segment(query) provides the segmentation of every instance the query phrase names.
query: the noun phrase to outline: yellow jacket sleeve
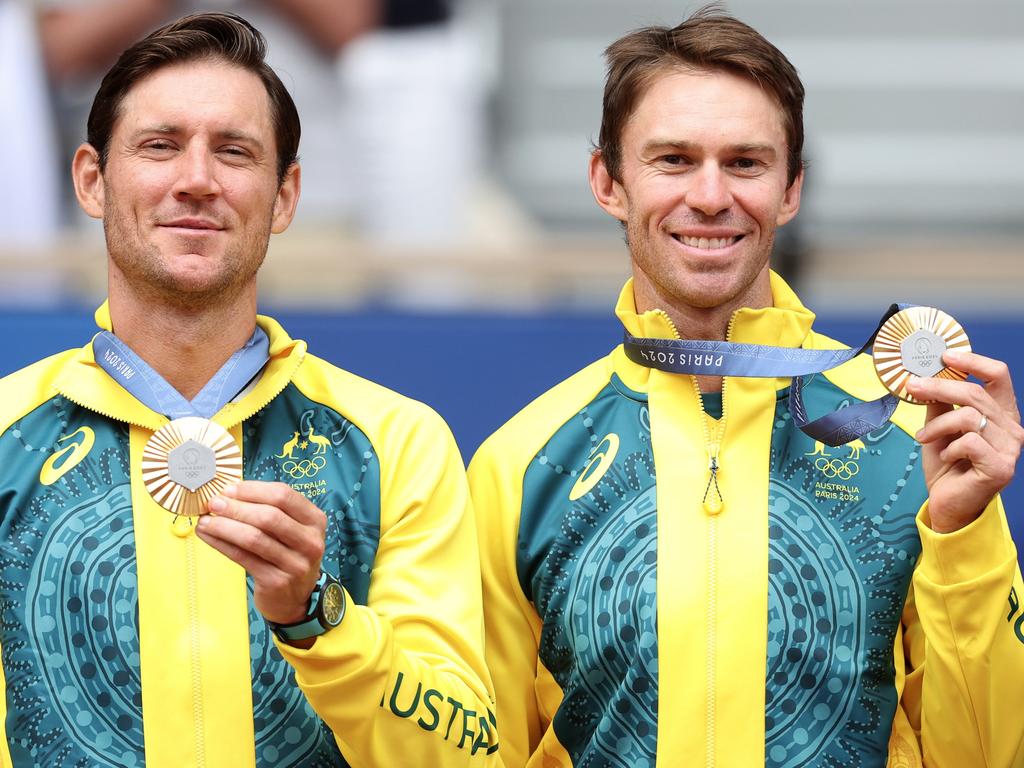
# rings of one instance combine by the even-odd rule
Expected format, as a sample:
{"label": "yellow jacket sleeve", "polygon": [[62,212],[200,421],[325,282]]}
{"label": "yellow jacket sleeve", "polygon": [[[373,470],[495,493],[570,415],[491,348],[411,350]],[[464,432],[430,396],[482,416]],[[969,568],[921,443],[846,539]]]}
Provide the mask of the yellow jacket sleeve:
{"label": "yellow jacket sleeve", "polygon": [[[354,766],[498,766],[498,740],[489,679],[484,661],[479,562],[475,529],[462,462],[448,427],[427,407],[411,403],[381,420],[371,438],[381,458],[381,533],[366,606],[349,603],[342,623],[304,650],[278,642],[278,649],[295,668],[297,681],[312,706],[333,732],[346,759]],[[410,407],[421,417],[410,425]]]}
{"label": "yellow jacket sleeve", "polygon": [[506,768],[521,768],[526,765],[546,765],[544,755],[556,756],[562,765],[568,759],[549,726],[562,698],[561,689],[539,660],[540,619],[519,584],[515,556],[522,495],[522,474],[504,465],[492,443],[485,443],[470,464],[469,476],[480,541],[486,628],[486,655],[497,695],[497,718],[501,731],[501,754]]}
{"label": "yellow jacket sleeve", "polygon": [[1024,586],[1002,504],[997,496],[978,519],[959,531],[940,535],[927,526],[927,503],[917,520],[923,551],[914,575],[903,618],[903,651],[906,675],[901,704],[902,713],[917,735],[923,764],[931,768],[1012,768],[1024,765],[1024,638]]}

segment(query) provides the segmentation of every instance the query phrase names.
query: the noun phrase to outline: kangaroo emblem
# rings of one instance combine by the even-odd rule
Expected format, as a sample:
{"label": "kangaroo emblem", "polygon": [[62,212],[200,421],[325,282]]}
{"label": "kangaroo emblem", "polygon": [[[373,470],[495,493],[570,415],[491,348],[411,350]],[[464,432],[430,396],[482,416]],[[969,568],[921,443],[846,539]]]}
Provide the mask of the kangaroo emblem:
{"label": "kangaroo emblem", "polygon": [[294,458],[293,453],[299,442],[299,432],[295,431],[293,434],[293,438],[285,443],[282,447],[282,454],[275,456],[278,458]]}
{"label": "kangaroo emblem", "polygon": [[866,448],[865,444],[859,439],[854,439],[845,445],[850,448],[850,452],[848,459],[854,460],[859,459],[861,450]]}
{"label": "kangaroo emblem", "polygon": [[814,444],[814,451],[803,454],[806,456],[813,456],[817,455],[826,456],[831,456],[831,454],[826,452],[823,442],[816,440]]}
{"label": "kangaroo emblem", "polygon": [[315,454],[321,454],[326,452],[329,447],[331,447],[331,442],[328,438],[315,434],[311,424],[307,437],[310,442],[316,445]]}

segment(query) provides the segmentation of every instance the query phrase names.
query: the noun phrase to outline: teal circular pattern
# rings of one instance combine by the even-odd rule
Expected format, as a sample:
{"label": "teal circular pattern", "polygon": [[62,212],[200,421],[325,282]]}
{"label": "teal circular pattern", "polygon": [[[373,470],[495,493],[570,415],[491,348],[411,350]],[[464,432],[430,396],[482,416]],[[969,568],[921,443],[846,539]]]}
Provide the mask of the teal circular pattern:
{"label": "teal circular pattern", "polygon": [[117,485],[103,495],[67,510],[52,522],[40,547],[26,586],[26,630],[42,661],[39,672],[45,680],[44,688],[53,692],[51,712],[94,764],[135,765],[144,751],[137,616],[137,578],[129,485]]}
{"label": "teal circular pattern", "polygon": [[578,670],[566,695],[569,713],[586,711],[582,701],[599,702],[600,715],[590,753],[580,756],[579,765],[621,766],[625,768],[654,765],[657,732],[656,537],[656,487],[652,487],[609,516],[579,552],[579,563],[567,585],[566,616],[568,635]]}
{"label": "teal circular pattern", "polygon": [[766,764],[774,766],[805,766],[841,729],[855,708],[861,668],[856,662],[865,651],[864,627],[867,600],[856,569],[842,539],[818,509],[784,485],[772,481],[769,496],[769,580],[766,707]]}
{"label": "teal circular pattern", "polygon": [[295,681],[294,669],[285,661],[273,642],[271,633],[265,621],[255,608],[252,599],[252,578],[249,582],[249,613],[251,660],[252,665],[254,729],[257,765],[273,765],[282,768],[297,768],[316,765],[344,765],[336,744],[329,730],[320,721]]}

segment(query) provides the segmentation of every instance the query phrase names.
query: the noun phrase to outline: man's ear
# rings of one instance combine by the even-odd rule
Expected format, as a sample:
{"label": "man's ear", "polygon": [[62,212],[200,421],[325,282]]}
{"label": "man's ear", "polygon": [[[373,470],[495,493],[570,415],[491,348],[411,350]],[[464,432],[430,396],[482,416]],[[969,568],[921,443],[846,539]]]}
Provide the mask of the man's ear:
{"label": "man's ear", "polygon": [[591,155],[589,169],[589,179],[593,195],[599,206],[612,216],[620,221],[625,222],[628,217],[628,202],[622,185],[612,177],[608,170],[603,156],[600,150],[594,150]]}
{"label": "man's ear", "polygon": [[100,163],[99,152],[90,144],[84,143],[76,150],[72,164],[72,177],[76,196],[80,206],[85,213],[93,218],[102,219],[104,214],[105,196],[104,183]]}
{"label": "man's ear", "polygon": [[286,230],[294,217],[301,190],[301,169],[298,162],[293,162],[286,172],[285,177],[279,187],[274,204],[271,232],[275,234],[280,234]]}
{"label": "man's ear", "polygon": [[783,202],[777,217],[777,226],[781,226],[794,218],[798,211],[800,206],[802,190],[802,186],[804,179],[804,172],[802,169],[784,193]]}

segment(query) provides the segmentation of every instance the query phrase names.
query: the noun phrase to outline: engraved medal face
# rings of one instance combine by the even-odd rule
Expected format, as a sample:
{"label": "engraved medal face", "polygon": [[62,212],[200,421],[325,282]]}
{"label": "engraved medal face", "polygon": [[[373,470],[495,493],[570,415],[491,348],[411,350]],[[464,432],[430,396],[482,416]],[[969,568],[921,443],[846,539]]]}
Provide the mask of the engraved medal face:
{"label": "engraved medal face", "polygon": [[240,449],[232,437],[223,427],[209,420],[197,417],[185,417],[171,422],[153,434],[143,450],[142,465],[142,476],[145,487],[157,503],[174,514],[192,517],[206,514],[208,501],[229,485],[242,480],[242,462]]}
{"label": "engraved medal face", "polygon": [[170,451],[167,458],[167,474],[170,479],[186,488],[193,493],[216,476],[216,456],[212,448],[197,442],[193,438],[188,440]]}
{"label": "engraved medal face", "polygon": [[906,392],[906,384],[911,375],[922,377],[933,377],[960,380],[966,379],[966,373],[944,366],[941,355],[948,349],[971,352],[970,343],[962,327],[951,316],[937,309],[925,307],[913,307],[896,313],[882,326],[875,340],[872,352],[876,370],[881,381],[892,394],[908,402],[920,402]]}

